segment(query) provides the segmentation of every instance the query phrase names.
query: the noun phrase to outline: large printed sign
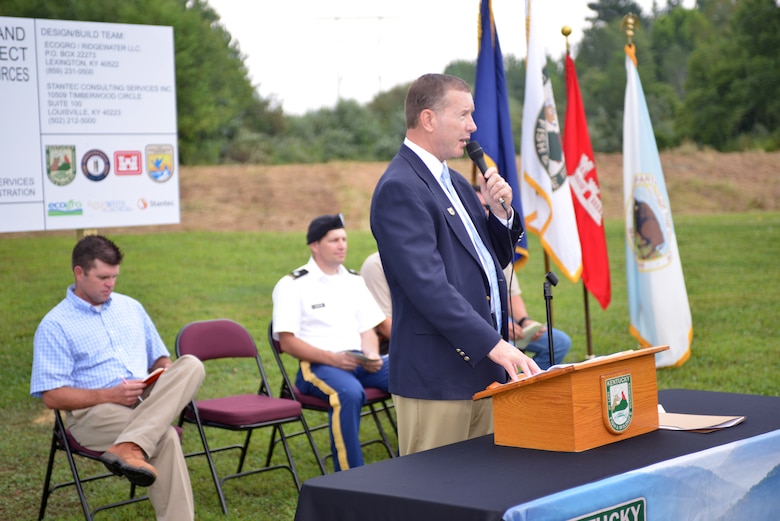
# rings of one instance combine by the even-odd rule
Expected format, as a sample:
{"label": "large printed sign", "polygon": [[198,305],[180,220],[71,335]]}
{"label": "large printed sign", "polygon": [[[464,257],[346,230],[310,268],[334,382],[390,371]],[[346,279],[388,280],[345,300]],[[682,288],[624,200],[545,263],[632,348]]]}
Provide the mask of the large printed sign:
{"label": "large printed sign", "polygon": [[173,28],[167,27],[0,17],[0,232],[10,232],[113,227],[178,223],[180,219]]}

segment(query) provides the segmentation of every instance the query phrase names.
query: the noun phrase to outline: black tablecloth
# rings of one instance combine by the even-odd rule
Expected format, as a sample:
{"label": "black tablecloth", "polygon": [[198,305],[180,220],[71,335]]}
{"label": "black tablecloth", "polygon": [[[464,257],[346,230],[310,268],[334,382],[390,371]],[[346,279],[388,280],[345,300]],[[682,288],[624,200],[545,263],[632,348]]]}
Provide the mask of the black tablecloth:
{"label": "black tablecloth", "polygon": [[659,391],[659,401],[668,412],[747,416],[741,425],[706,434],[660,430],[579,453],[568,453],[496,446],[491,435],[400,458],[391,459],[347,471],[314,478],[305,482],[300,494],[296,516],[297,521],[328,520],[453,520],[500,520],[507,509],[548,495],[680,456],[780,429],[780,397],[772,397],[686,390]]}

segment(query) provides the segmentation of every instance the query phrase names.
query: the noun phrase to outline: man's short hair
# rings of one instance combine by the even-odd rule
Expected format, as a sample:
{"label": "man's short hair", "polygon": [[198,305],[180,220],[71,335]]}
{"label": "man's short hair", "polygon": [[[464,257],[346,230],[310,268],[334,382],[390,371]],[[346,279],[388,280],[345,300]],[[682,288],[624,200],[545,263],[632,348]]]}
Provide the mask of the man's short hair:
{"label": "man's short hair", "polygon": [[323,237],[331,230],[345,228],[342,214],[326,214],[318,217],[311,221],[308,230],[306,239],[308,244],[319,241]]}
{"label": "man's short hair", "polygon": [[75,246],[72,253],[72,269],[80,265],[86,274],[94,265],[96,259],[112,266],[120,265],[123,259],[123,254],[117,245],[109,239],[101,235],[87,235],[80,239]]}
{"label": "man's short hair", "polygon": [[471,93],[471,88],[465,80],[455,76],[443,74],[425,74],[413,82],[409,88],[405,100],[405,116],[407,129],[416,128],[421,112],[426,109],[438,110],[443,108],[447,92],[453,90]]}

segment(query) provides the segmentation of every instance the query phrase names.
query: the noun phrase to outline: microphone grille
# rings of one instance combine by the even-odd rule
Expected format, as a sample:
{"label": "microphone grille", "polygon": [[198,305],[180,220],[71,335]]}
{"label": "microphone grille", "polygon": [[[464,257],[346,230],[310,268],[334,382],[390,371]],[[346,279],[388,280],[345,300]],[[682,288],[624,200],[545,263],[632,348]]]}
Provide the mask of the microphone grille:
{"label": "microphone grille", "polygon": [[467,143],[466,148],[468,154],[471,159],[475,160],[483,157],[483,152],[482,148],[477,141],[472,140]]}

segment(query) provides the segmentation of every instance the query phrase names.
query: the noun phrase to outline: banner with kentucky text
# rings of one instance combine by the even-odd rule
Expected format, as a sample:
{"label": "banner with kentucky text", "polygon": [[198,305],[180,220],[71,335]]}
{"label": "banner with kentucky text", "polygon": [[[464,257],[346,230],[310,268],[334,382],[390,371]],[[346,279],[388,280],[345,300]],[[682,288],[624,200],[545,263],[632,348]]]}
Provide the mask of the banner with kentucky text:
{"label": "banner with kentucky text", "polygon": [[581,96],[574,59],[567,53],[565,61],[567,102],[563,142],[564,155],[567,159],[567,169],[582,253],[582,277],[585,287],[597,300],[603,309],[607,308],[611,300],[611,281],[604,225],[603,209],[600,186],[586,120],[586,115]]}
{"label": "banner with kentucky text", "polygon": [[[523,213],[516,158],[503,61],[498,35],[491,7],[491,0],[482,0],[480,9],[479,42],[479,50],[476,69],[474,119],[478,130],[471,136],[479,142],[485,154],[485,159],[488,166],[495,166],[512,188],[513,192],[512,205],[522,221]],[[520,267],[528,258],[527,238],[524,234],[515,249],[515,268]]]}
{"label": "banner with kentucky text", "polygon": [[574,283],[581,277],[582,265],[581,251],[564,156],[560,129],[551,82],[547,71],[544,50],[537,28],[536,17],[531,10],[531,0],[526,0],[526,10],[528,33],[528,54],[526,62],[526,77],[523,116],[521,154],[523,174],[521,184],[522,202],[527,229],[537,234],[545,251],[565,276]]}
{"label": "banner with kentucky text", "polygon": [[633,46],[626,46],[626,66],[627,80],[624,111],[623,152],[627,288],[630,317],[630,332],[644,347],[668,345],[670,349],[656,354],[656,366],[661,367],[682,365],[689,357],[693,331],[692,320],[672,216],[672,211],[650,117],[636,65]]}
{"label": "banner with kentucky text", "polygon": [[[687,455],[591,483],[510,508],[502,517],[503,521],[559,520],[577,521],[662,521],[675,520],[698,521],[764,520],[775,519],[780,511],[780,442],[780,430]],[[695,436],[707,434],[689,434]]]}
{"label": "banner with kentucky text", "polygon": [[0,157],[4,158],[0,176],[0,232],[12,232],[174,224],[179,222],[178,146],[173,31],[171,27],[0,17],[0,98],[4,110],[0,122]]}

